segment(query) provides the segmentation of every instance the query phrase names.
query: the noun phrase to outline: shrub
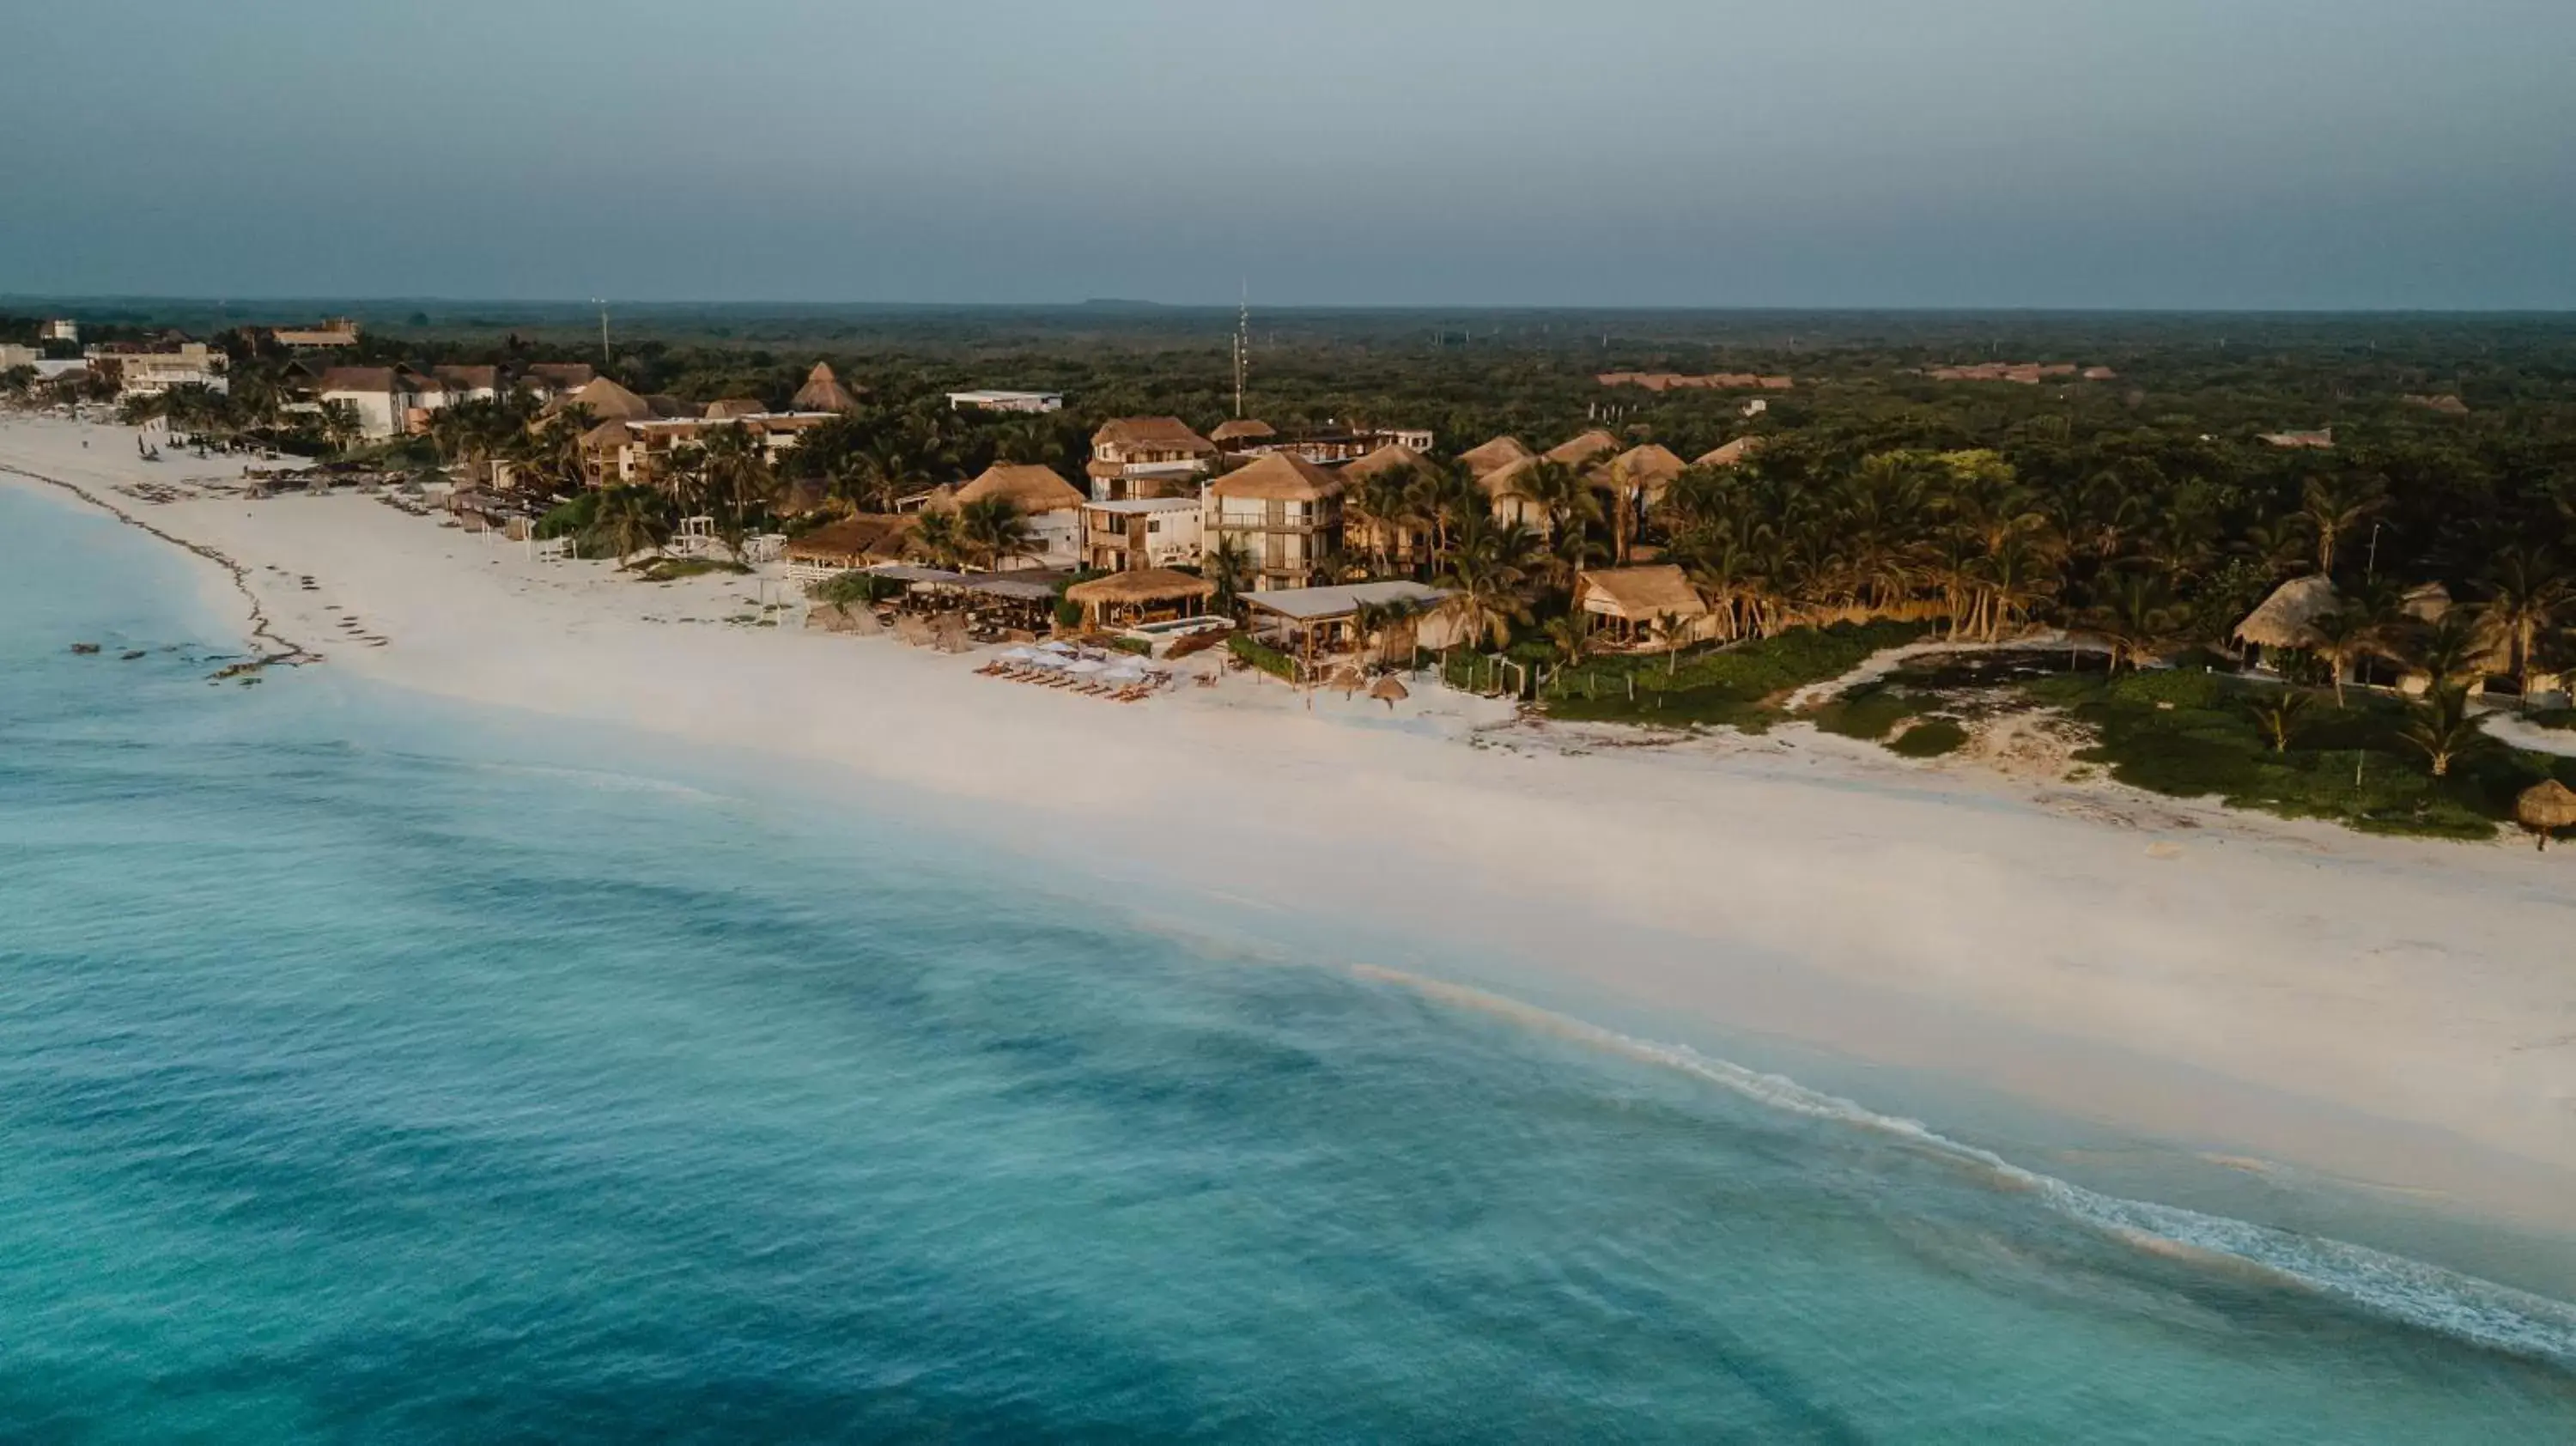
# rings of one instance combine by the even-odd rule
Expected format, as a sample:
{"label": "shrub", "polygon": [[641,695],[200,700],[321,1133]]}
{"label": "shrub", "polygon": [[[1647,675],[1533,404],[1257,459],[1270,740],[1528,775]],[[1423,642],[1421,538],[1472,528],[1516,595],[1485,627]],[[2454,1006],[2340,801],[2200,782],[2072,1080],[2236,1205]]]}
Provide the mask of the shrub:
{"label": "shrub", "polygon": [[595,522],[600,496],[597,492],[587,492],[554,507],[536,521],[533,536],[539,540],[577,536],[589,530]]}
{"label": "shrub", "polygon": [[1955,720],[1937,717],[1924,719],[1912,725],[1886,745],[1894,752],[1904,757],[1922,759],[1937,757],[1955,751],[1966,743],[1968,736],[1964,727]]}
{"label": "shrub", "polygon": [[1293,660],[1286,654],[1260,643],[1247,634],[1236,633],[1229,636],[1227,646],[1234,655],[1257,669],[1289,681],[1295,681],[1296,669]]}
{"label": "shrub", "polygon": [[1854,690],[1821,707],[1814,715],[1814,723],[1822,731],[1848,737],[1872,740],[1885,739],[1898,724],[1920,712],[1920,703],[1911,696],[1874,683]]}
{"label": "shrub", "polygon": [[905,585],[899,580],[855,570],[841,572],[809,587],[808,596],[816,602],[844,607],[876,603],[900,595]]}

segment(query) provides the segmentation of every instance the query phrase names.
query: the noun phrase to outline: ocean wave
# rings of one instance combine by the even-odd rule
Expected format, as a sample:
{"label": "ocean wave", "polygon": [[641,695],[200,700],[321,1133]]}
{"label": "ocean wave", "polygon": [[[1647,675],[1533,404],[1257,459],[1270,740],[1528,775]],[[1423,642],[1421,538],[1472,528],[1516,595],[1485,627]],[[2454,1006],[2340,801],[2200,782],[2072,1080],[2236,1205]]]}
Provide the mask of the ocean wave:
{"label": "ocean wave", "polygon": [[2160,1255],[2255,1271],[2280,1284],[2310,1290],[2381,1317],[2500,1351],[2576,1370],[2576,1306],[2383,1251],[2178,1207],[2112,1196],[2016,1164],[1994,1152],[1949,1138],[1925,1125],[1678,1045],[1644,1040],[1480,989],[1375,966],[1352,966],[1356,975],[1623,1057],[1685,1073],[1772,1109],[1888,1135],[1988,1175],[2000,1187],[2020,1192],[2124,1245]]}

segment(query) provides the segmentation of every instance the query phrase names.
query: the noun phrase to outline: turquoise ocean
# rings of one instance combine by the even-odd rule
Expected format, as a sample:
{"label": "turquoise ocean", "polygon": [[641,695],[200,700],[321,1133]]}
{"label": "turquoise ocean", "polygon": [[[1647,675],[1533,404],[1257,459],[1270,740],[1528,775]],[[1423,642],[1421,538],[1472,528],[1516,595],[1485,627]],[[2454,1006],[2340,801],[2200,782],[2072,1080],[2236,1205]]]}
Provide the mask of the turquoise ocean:
{"label": "turquoise ocean", "polygon": [[2576,1309],[2406,1259],[2088,1191],[1717,1058],[1334,962],[1260,930],[1164,928],[1044,864],[844,796],[751,785],[732,766],[551,723],[430,703],[321,667],[210,686],[236,625],[208,608],[199,565],[114,522],[4,488],[0,497],[0,1442],[71,1443],[971,1441],[2576,1442]]}

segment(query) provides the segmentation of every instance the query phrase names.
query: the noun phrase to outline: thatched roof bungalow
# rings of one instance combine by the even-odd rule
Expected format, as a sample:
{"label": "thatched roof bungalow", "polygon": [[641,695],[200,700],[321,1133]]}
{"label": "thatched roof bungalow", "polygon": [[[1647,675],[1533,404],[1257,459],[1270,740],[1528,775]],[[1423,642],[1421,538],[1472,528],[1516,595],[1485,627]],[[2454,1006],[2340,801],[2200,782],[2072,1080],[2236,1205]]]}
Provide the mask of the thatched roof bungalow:
{"label": "thatched roof bungalow", "polygon": [[1515,437],[1505,435],[1496,437],[1461,454],[1458,460],[1466,467],[1470,475],[1481,481],[1493,473],[1516,464],[1530,460],[1537,455]]}
{"label": "thatched roof bungalow", "polygon": [[1572,467],[1581,468],[1619,450],[1619,439],[1606,431],[1596,428],[1585,432],[1551,449],[1544,454],[1546,460]]}
{"label": "thatched roof bungalow", "polygon": [[1745,461],[1759,448],[1761,438],[1748,435],[1736,438],[1696,458],[1691,465],[1701,467],[1731,467]]}
{"label": "thatched roof bungalow", "polygon": [[1662,445],[1650,443],[1629,450],[1596,467],[1589,475],[1594,486],[1607,490],[1628,489],[1641,494],[1648,503],[1656,502],[1688,466],[1681,457]]}
{"label": "thatched roof bungalow", "polygon": [[2330,579],[2322,575],[2308,575],[2281,584],[2230,632],[2233,640],[2267,650],[2304,650],[2317,646],[2321,640],[2315,626],[2316,620],[2338,611],[2342,602]]}
{"label": "thatched roof bungalow", "polygon": [[1632,644],[1658,637],[1659,622],[1668,615],[1675,620],[1675,634],[1663,640],[1674,644],[1707,636],[1712,625],[1712,610],[1679,566],[1667,564],[1586,570],[1577,574],[1573,592],[1574,607],[1607,623],[1620,642]]}

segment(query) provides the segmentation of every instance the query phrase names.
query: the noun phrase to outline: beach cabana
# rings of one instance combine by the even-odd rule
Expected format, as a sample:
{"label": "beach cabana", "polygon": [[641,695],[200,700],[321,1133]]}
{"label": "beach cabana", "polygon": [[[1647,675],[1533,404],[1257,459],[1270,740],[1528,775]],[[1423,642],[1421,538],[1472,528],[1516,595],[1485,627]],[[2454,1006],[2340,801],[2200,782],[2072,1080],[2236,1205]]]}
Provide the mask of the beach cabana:
{"label": "beach cabana", "polygon": [[2316,621],[2337,611],[2342,603],[2331,581],[2323,575],[2309,575],[2282,583],[2232,630],[2231,639],[2248,647],[2247,665],[2270,667],[2266,655],[2278,652],[2306,652],[2322,642]]}
{"label": "beach cabana", "polygon": [[[1681,567],[1668,564],[1582,571],[1577,576],[1572,593],[1575,607],[1601,621],[1620,646],[1634,647],[1662,641],[1667,646],[1708,636],[1713,613]],[[1668,616],[1674,620],[1676,634],[1666,638],[1661,632],[1661,620]]]}
{"label": "beach cabana", "polygon": [[2523,827],[2536,835],[2539,849],[2544,851],[2551,835],[2556,831],[2576,826],[2576,792],[2554,778],[2544,781],[2524,791],[2517,799],[2516,818]]}
{"label": "beach cabana", "polygon": [[1095,628],[1139,623],[1196,615],[1217,591],[1216,584],[1204,578],[1166,568],[1148,568],[1108,575],[1070,586],[1063,596],[1082,607],[1086,625]]}

